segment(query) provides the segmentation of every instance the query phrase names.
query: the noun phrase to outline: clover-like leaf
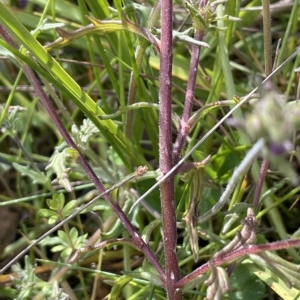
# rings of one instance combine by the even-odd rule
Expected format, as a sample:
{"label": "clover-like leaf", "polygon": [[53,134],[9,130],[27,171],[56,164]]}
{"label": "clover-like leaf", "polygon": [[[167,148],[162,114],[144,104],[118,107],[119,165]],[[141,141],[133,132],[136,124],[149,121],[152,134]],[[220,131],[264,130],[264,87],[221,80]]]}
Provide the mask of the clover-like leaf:
{"label": "clover-like leaf", "polygon": [[45,239],[46,240],[41,243],[44,245],[51,245],[58,244],[50,249],[53,252],[61,252],[61,256],[62,258],[66,258],[70,256],[74,251],[74,250],[82,248],[85,244],[86,242],[87,234],[85,234],[80,236],[78,235],[78,231],[74,226],[67,234],[65,231],[59,230],[57,234],[58,236]]}
{"label": "clover-like leaf", "polygon": [[46,199],[46,202],[49,208],[53,210],[62,210],[64,206],[65,202],[65,198],[63,193],[58,193],[60,194],[54,193],[56,194],[53,194],[52,198],[50,198]]}

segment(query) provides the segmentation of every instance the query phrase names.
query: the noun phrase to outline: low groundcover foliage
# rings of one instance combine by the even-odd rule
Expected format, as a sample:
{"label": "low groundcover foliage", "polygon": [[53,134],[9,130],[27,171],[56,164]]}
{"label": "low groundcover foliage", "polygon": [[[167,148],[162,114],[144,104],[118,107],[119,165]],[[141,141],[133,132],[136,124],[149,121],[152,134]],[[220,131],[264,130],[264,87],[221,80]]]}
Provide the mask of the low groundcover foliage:
{"label": "low groundcover foliage", "polygon": [[273,298],[298,299],[300,291],[298,192],[300,106],[299,101],[299,51],[296,47],[297,39],[299,1],[200,1],[176,1],[164,0],[140,2],[126,1],[32,1],[0,1],[0,90],[0,156],[1,186],[0,225],[1,254],[0,299],[268,299]]}

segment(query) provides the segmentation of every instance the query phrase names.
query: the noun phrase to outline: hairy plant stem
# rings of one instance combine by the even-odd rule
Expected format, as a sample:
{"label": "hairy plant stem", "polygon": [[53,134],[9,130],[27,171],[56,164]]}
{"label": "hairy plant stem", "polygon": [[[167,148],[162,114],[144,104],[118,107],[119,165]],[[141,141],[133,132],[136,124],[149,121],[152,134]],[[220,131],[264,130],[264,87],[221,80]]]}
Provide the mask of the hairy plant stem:
{"label": "hairy plant stem", "polygon": [[[184,163],[187,158],[191,156],[191,155],[214,131],[238,109],[249,100],[252,95],[259,89],[256,87],[245,97],[238,103],[223,117],[195,144],[172,168],[168,173],[159,178],[157,182],[142,195],[136,200],[134,204],[130,210],[130,212],[144,199],[153,191],[164,181],[170,176],[175,173],[178,168]],[[300,47],[294,51],[292,55],[273,71],[270,75],[266,77],[262,83],[263,84],[265,83],[271,78],[281,69],[292,59],[297,56],[300,52]],[[256,173],[254,173],[255,177],[256,179]],[[274,215],[274,219],[276,219],[275,217]]]}
{"label": "hairy plant stem", "polygon": [[[171,118],[172,112],[171,86],[172,80],[172,13],[173,9],[172,4],[172,0],[162,0],[161,11],[161,42],[160,65],[160,76],[159,105],[159,168],[163,175],[167,173],[173,168],[172,149],[172,122]],[[178,300],[182,299],[182,295],[181,290],[176,290],[176,283],[180,278],[180,274],[176,252],[177,238],[176,213],[175,207],[176,207],[174,191],[174,175],[172,174],[169,178],[162,182],[160,186],[161,197],[162,215],[163,236],[165,256],[165,267],[166,273],[165,286],[169,300]]]}
{"label": "hairy plant stem", "polygon": [[[70,135],[64,126],[50,100],[45,93],[36,76],[32,70],[27,65],[23,65],[23,70],[34,89],[53,121],[56,125],[68,146],[73,148],[77,150],[79,156],[79,160],[81,165],[92,182],[93,182],[100,193],[104,193],[103,198],[109,203],[113,210],[118,216],[138,247],[145,255],[157,270],[160,275],[162,280],[164,280],[165,274],[163,269],[148,244],[146,244],[137,231],[133,225],[127,217],[118,203],[111,201],[109,194],[106,194],[106,189],[103,185],[82,154],[72,139]],[[17,47],[15,43],[3,26],[0,25],[0,34],[9,44],[15,48]]]}
{"label": "hairy plant stem", "polygon": [[[174,146],[173,155],[173,161],[175,165],[180,158],[180,154],[190,129],[188,122],[190,118],[192,110],[194,93],[196,82],[197,73],[201,47],[198,45],[193,44],[189,72],[186,95],[185,96],[185,102],[184,109],[180,125],[180,129]],[[195,31],[194,39],[198,41],[202,41],[204,35],[204,31],[202,30],[200,31]],[[201,0],[199,4],[199,9],[200,9],[206,6],[208,1],[206,0]]]}
{"label": "hairy plant stem", "polygon": [[[300,239],[296,239],[292,240],[288,239],[290,240],[285,240],[277,242],[265,244],[247,246],[241,249],[232,252],[224,256],[218,257],[213,260],[214,267],[229,263],[245,256],[249,254],[254,254],[267,251],[274,251],[284,249],[292,248],[300,246]],[[207,262],[180,280],[177,284],[177,288],[181,289],[186,285],[197,279],[200,275],[206,273],[210,268],[210,264],[211,263]]]}

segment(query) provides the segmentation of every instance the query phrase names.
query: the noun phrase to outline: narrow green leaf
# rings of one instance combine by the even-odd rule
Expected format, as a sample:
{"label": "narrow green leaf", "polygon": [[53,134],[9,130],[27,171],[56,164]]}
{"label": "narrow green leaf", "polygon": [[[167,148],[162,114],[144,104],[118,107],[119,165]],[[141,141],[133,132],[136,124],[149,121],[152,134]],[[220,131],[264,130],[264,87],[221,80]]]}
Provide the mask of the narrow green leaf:
{"label": "narrow green leaf", "polygon": [[121,293],[125,286],[126,285],[132,280],[132,279],[133,278],[128,276],[124,275],[118,278],[118,279],[114,281],[113,287],[110,294],[108,299],[111,300],[119,299],[119,297]]}
{"label": "narrow green leaf", "polygon": [[[58,88],[80,108],[86,115],[97,127],[119,155],[125,164],[129,167],[128,156],[135,165],[149,165],[141,154],[137,152],[132,144],[124,135],[113,121],[109,120],[101,120],[97,117],[104,114],[104,112],[81,88],[76,82],[58,63],[55,59],[51,57],[41,45],[12,14],[2,2],[0,2],[0,21],[11,34],[16,41],[18,41],[19,45],[23,45],[27,50],[23,49],[23,53],[26,54],[28,50],[38,63],[39,64],[31,63],[22,55],[19,56],[38,72],[43,74],[48,80]],[[2,41],[0,42],[3,45],[13,53],[17,55],[17,51]],[[42,71],[43,67],[47,72]]]}

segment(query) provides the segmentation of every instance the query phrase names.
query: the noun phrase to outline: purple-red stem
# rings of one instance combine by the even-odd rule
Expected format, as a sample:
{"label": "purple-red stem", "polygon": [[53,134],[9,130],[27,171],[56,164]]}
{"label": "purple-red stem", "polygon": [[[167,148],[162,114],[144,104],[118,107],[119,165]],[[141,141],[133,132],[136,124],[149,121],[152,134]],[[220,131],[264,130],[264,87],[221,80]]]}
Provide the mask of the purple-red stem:
{"label": "purple-red stem", "polygon": [[[295,239],[291,240],[287,240],[271,243],[259,245],[252,245],[232,252],[227,255],[213,259],[214,266],[220,266],[228,263],[232,261],[240,258],[249,254],[254,254],[267,251],[273,251],[297,247],[300,247],[300,239]],[[209,263],[206,263],[198,268],[194,271],[183,278],[177,283],[177,288],[182,289],[186,285],[190,283],[198,277],[208,271],[210,267]]]}
{"label": "purple-red stem", "polygon": [[[82,154],[79,150],[66,129],[65,128],[50,100],[45,93],[32,69],[27,66],[24,66],[23,69],[24,72],[44,106],[48,112],[51,118],[56,125],[65,141],[69,147],[76,149],[79,155],[79,160],[86,173],[92,182],[93,182],[100,193],[104,193],[106,189],[103,185],[90,166]],[[110,205],[132,237],[135,243],[145,255],[157,270],[163,282],[165,278],[165,273],[162,267],[154,254],[148,244],[146,244],[134,227],[121,208],[118,203],[112,202],[108,194],[102,196]],[[7,42],[12,46],[16,48],[16,45],[6,30],[0,25],[0,33]]]}
{"label": "purple-red stem", "polygon": [[[192,110],[193,104],[194,93],[196,82],[198,66],[201,48],[201,46],[197,45],[193,45],[192,48],[191,62],[190,63],[189,74],[185,99],[184,109],[180,125],[180,129],[174,146],[173,157],[173,163],[176,164],[179,160],[181,152],[190,129],[188,122],[190,118]],[[198,41],[202,41],[204,35],[204,31],[196,31],[194,35],[194,39]],[[208,0],[201,0],[199,4],[199,10],[207,5]]]}
{"label": "purple-red stem", "polygon": [[[160,80],[159,103],[159,167],[161,172],[165,174],[173,167],[172,150],[172,125],[171,116],[172,110],[171,106],[172,102],[171,95],[172,71],[172,15],[173,9],[172,4],[172,0],[162,0],[161,9],[161,43],[160,66]],[[165,257],[165,265],[166,275],[165,286],[169,300],[182,300],[182,294],[180,290],[176,290],[176,283],[180,278],[180,274],[176,252],[177,238],[176,213],[176,207],[174,189],[174,175],[170,175],[160,186],[161,197],[162,217],[163,234]]]}
{"label": "purple-red stem", "polygon": [[[23,70],[42,102],[49,114],[51,118],[54,122],[58,128],[61,134],[67,143],[69,147],[76,149],[79,155],[79,160],[86,173],[90,179],[95,185],[101,194],[107,190],[105,188],[82,154],[79,150],[64,126],[56,112],[51,102],[45,93],[32,70],[29,67],[25,66]],[[162,267],[159,263],[157,259],[148,245],[142,239],[139,234],[130,221],[124,213],[119,204],[110,200],[110,196],[107,194],[102,197],[111,205],[113,210],[118,216],[121,221],[130,234],[137,245],[139,245],[142,251],[156,268],[160,275],[163,281],[165,275],[164,271]]]}
{"label": "purple-red stem", "polygon": [[[197,45],[193,45],[189,74],[189,78],[187,86],[187,89],[185,97],[185,102],[184,109],[180,125],[180,129],[175,144],[173,153],[174,163],[175,164],[177,163],[180,157],[180,154],[190,129],[188,122],[191,115],[193,104],[194,92],[196,81],[200,51],[201,47]],[[203,31],[194,33],[194,38],[197,40],[202,40],[203,36]]]}

